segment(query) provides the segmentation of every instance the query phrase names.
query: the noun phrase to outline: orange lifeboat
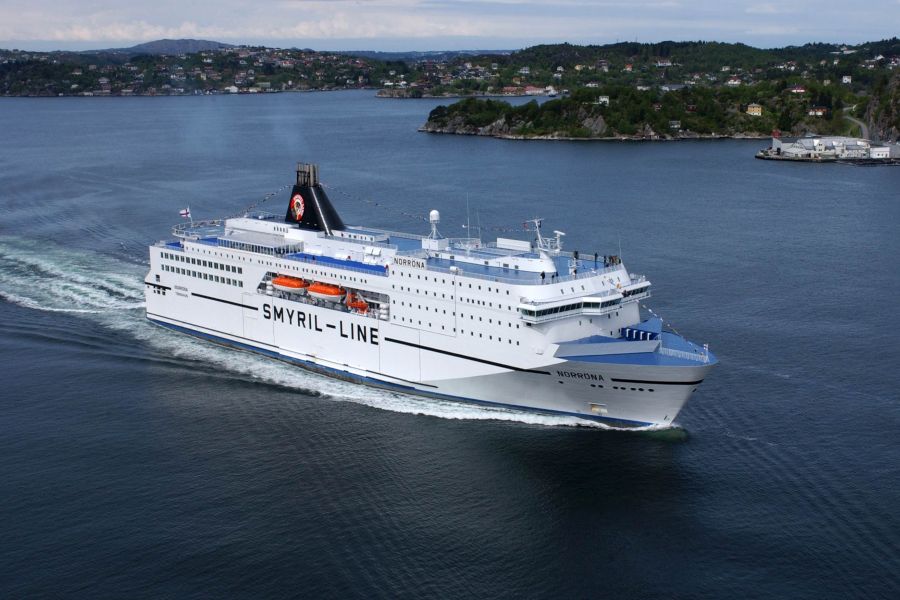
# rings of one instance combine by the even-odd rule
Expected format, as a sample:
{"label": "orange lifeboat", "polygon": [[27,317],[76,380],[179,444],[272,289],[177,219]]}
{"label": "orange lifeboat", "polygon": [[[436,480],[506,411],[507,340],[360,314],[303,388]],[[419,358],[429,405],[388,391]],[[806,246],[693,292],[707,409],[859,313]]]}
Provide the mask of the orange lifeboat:
{"label": "orange lifeboat", "polygon": [[347,297],[347,306],[352,309],[364,314],[368,311],[368,304],[361,297],[356,294],[350,293]]}
{"label": "orange lifeboat", "polygon": [[309,283],[299,278],[283,275],[279,275],[272,279],[272,286],[276,289],[281,291],[301,294],[305,293],[307,288],[309,287]]}
{"label": "orange lifeboat", "polygon": [[309,285],[308,290],[309,295],[320,300],[323,300],[331,302],[338,302],[343,298],[345,293],[343,289],[338,286],[330,284],[318,282],[316,282]]}

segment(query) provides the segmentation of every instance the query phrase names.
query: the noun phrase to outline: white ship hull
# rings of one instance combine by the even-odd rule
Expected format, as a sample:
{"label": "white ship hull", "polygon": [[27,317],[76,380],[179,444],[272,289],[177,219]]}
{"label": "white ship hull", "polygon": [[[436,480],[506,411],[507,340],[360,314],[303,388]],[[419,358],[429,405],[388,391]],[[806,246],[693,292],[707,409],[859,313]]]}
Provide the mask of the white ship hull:
{"label": "white ship hull", "polygon": [[256,293],[242,293],[240,301],[212,300],[210,295],[176,290],[165,295],[147,292],[147,317],[161,325],[232,347],[257,352],[324,375],[408,393],[575,416],[621,426],[645,426],[671,423],[712,366],[708,364],[672,367],[582,362],[553,358],[516,364],[507,353],[480,358],[455,345],[456,339],[402,327],[370,317]]}
{"label": "white ship hull", "polygon": [[[316,166],[300,164],[286,217],[255,215],[176,227],[174,240],[150,246],[150,271],[146,279],[147,317],[162,325],[227,345],[257,352],[332,376],[411,393],[577,416],[630,426],[670,425],[716,360],[706,349],[664,330],[658,317],[641,322],[639,303],[649,297],[650,281],[628,272],[617,257],[584,257],[562,251],[559,231],[554,241],[540,236],[540,220],[535,221],[536,242],[502,239],[488,246],[474,239],[452,240],[438,236],[438,213],[431,211],[432,234],[427,237],[343,225],[318,181]],[[306,295],[285,292],[276,285],[282,276],[311,283]],[[348,300],[316,297],[319,289],[340,289]],[[365,307],[365,315],[350,307]]]}

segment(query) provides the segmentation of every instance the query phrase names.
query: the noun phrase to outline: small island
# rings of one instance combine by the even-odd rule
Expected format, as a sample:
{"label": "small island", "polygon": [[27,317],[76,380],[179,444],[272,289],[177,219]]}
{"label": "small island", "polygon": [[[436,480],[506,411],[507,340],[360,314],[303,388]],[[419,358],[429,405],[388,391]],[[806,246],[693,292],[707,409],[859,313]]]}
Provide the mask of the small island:
{"label": "small island", "polygon": [[534,100],[516,107],[502,100],[480,99],[466,99],[449,106],[440,106],[431,111],[427,121],[420,130],[425,132],[488,136],[507,139],[604,140],[661,140],[733,137],[760,138],[768,137],[772,130],[770,120],[755,122],[733,112],[698,113],[694,108],[689,109],[674,96],[665,99],[666,103],[659,102],[649,94],[624,90],[620,97],[599,96],[590,90],[579,90],[567,97],[540,103]]}
{"label": "small island", "polygon": [[[396,98],[472,96],[451,105],[436,107],[420,130],[425,132],[488,136],[509,139],[600,140],[665,140],[743,138],[767,138],[776,130],[788,136],[821,135],[870,138],[890,142],[900,138],[900,40],[894,38],[855,46],[820,44],[764,50],[737,44],[674,42],[596,46],[554,45],[533,47],[503,56],[466,57],[455,69],[424,68],[424,75],[418,82],[396,81],[381,95]],[[558,97],[513,106],[496,96]]]}
{"label": "small island", "polygon": [[[501,100],[468,98],[447,106],[442,105],[432,110],[421,132],[488,136],[509,139],[602,140],[671,140],[737,138],[769,138],[776,129],[797,134],[851,135],[859,131],[859,123],[848,115],[851,107],[845,107],[845,94],[833,87],[809,85],[801,88],[787,85],[784,81],[773,81],[741,89],[698,87],[669,90],[661,88],[642,89],[626,86],[617,86],[577,89],[567,96],[542,103],[535,101],[516,106]],[[896,95],[896,84],[891,91]]]}

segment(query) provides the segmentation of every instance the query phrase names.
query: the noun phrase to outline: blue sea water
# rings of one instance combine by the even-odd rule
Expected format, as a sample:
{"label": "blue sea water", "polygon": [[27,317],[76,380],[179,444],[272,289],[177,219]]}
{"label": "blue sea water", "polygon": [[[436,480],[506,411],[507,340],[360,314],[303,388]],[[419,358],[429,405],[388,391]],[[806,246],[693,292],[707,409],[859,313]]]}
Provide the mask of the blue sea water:
{"label": "blue sea water", "polygon": [[[435,101],[384,101],[364,92],[188,98],[2,99],[0,111],[0,591],[2,597],[593,598],[896,598],[900,593],[900,346],[893,323],[900,291],[900,168],[796,165],[752,160],[760,141],[641,143],[522,142],[417,133]],[[686,337],[708,344],[722,361],[679,417],[677,429],[639,433],[576,425],[574,420],[394,395],[312,375],[283,364],[209,344],[152,326],[142,315],[147,245],[167,236],[182,207],[201,219],[233,214],[292,181],[296,161],[316,162],[344,221],[425,233],[428,210],[441,210],[443,234],[461,237],[468,219],[487,237],[523,237],[521,223],[534,215],[564,232],[568,249],[623,255],[627,266],[655,283],[649,306]],[[287,199],[284,191],[259,206],[281,213]]]}

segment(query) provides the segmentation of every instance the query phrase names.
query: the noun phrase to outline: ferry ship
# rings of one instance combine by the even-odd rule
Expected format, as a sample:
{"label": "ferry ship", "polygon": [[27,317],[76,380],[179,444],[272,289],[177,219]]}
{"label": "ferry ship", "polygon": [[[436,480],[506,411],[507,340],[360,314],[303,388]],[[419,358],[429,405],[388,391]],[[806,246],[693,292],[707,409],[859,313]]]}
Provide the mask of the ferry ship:
{"label": "ferry ship", "polygon": [[329,376],[407,393],[534,411],[563,414],[625,427],[670,425],[717,361],[707,348],[665,329],[656,315],[642,320],[641,303],[650,297],[651,283],[644,277],[629,273],[618,256],[583,255],[562,250],[562,231],[544,237],[541,219],[531,220],[532,241],[502,238],[486,244],[476,237],[448,238],[439,234],[439,211],[430,211],[430,233],[419,235],[344,224],[319,181],[317,165],[300,163],[285,216],[255,212],[223,220],[183,223],[173,228],[173,237],[150,246],[150,270],[145,280],[147,317],[157,324],[235,348],[256,352]]}

